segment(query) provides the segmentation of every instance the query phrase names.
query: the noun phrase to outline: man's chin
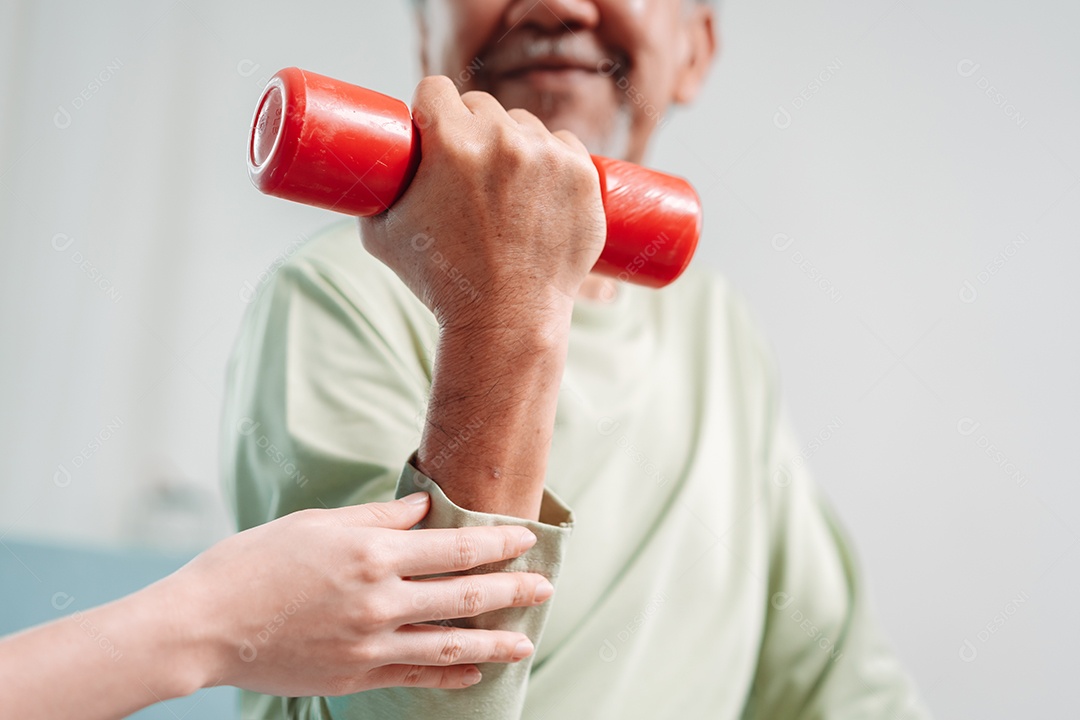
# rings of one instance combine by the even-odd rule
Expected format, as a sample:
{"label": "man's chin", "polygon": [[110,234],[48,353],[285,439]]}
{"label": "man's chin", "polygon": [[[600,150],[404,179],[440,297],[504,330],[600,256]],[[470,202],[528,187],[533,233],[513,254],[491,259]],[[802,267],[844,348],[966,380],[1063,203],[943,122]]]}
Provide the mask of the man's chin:
{"label": "man's chin", "polygon": [[557,113],[548,118],[540,117],[546,127],[553,132],[557,130],[568,130],[581,140],[591,154],[620,159],[629,159],[631,116],[622,108],[618,108],[598,120],[592,117],[584,117],[567,113]]}

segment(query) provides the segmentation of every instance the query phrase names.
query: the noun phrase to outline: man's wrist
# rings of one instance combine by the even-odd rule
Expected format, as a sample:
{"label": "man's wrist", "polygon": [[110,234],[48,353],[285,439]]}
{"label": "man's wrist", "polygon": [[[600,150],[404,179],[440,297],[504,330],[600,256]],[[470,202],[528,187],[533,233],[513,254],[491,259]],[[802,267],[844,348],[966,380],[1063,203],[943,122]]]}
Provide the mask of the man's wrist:
{"label": "man's wrist", "polygon": [[505,314],[506,307],[489,321],[445,325],[440,334],[427,422],[417,455],[418,469],[439,482],[450,499],[465,509],[536,519],[539,509],[559,387],[566,358],[573,301],[562,305],[556,302],[536,314]]}
{"label": "man's wrist", "polygon": [[541,296],[526,298],[515,298],[504,301],[493,299],[456,314],[439,316],[440,337],[506,345],[512,347],[522,347],[535,343],[542,349],[548,345],[558,345],[560,337],[568,332],[575,299],[555,290],[551,290]]}

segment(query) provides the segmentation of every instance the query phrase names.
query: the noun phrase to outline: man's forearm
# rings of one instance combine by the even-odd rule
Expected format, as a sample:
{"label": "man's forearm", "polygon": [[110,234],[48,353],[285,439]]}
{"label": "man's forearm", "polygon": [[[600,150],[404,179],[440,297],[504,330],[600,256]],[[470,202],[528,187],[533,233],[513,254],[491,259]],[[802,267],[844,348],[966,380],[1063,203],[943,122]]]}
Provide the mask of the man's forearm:
{"label": "man's forearm", "polygon": [[418,454],[418,469],[436,480],[454,503],[469,510],[502,514],[534,520],[538,518],[560,384],[566,359],[572,301],[568,300],[539,323],[488,324],[483,328],[443,328],[439,341],[426,423]]}

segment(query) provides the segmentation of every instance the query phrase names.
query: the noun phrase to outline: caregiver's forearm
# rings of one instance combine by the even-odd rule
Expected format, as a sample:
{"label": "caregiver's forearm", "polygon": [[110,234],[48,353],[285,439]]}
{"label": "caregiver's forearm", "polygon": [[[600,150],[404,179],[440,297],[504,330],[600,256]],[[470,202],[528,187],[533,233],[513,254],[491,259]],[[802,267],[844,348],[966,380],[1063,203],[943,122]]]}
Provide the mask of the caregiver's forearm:
{"label": "caregiver's forearm", "polygon": [[194,623],[189,623],[156,584],[125,598],[26,630],[0,641],[0,703],[5,717],[22,718],[99,720],[124,717],[142,708],[161,701],[190,694],[211,680],[199,675],[207,665]]}

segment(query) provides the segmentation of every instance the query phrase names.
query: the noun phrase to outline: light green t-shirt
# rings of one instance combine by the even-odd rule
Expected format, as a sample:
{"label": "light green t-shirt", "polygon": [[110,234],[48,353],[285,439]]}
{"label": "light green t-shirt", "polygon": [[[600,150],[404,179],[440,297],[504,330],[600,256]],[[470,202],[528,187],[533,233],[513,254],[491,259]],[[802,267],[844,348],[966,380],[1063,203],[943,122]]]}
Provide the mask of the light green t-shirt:
{"label": "light green t-shirt", "polygon": [[242,529],[303,508],[384,501],[422,486],[434,495],[428,526],[527,523],[539,537],[538,545],[506,567],[542,572],[555,580],[556,595],[540,607],[501,611],[470,623],[522,630],[538,645],[533,657],[514,665],[484,665],[484,681],[466,690],[388,689],[335,698],[282,699],[244,693],[244,718],[619,718],[926,718],[912,683],[877,627],[849,539],[809,474],[782,407],[775,365],[743,302],[720,276],[693,267],[673,285],[660,291],[624,284],[610,304],[579,300],[573,314],[567,364],[559,398],[541,523],[457,509],[410,461],[420,439],[437,335],[436,320],[390,270],[363,251],[354,221],[344,221],[314,238],[274,273],[250,307],[230,361],[222,447],[224,475]]}

